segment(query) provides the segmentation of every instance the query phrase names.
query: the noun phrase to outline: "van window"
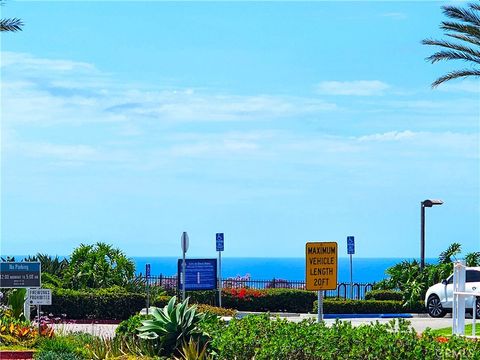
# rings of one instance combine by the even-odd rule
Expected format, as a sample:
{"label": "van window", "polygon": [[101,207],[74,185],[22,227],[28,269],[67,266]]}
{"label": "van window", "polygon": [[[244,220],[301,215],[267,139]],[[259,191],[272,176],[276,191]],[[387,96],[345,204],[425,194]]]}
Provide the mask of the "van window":
{"label": "van window", "polygon": [[480,282],[480,271],[472,270],[467,270],[466,273],[466,282]]}

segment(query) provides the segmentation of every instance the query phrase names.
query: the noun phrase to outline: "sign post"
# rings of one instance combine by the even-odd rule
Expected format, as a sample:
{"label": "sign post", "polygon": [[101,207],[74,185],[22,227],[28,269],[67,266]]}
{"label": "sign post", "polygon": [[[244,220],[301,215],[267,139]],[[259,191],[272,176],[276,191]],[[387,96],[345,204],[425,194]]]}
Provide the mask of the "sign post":
{"label": "sign post", "polygon": [[37,306],[38,326],[38,331],[41,337],[41,320],[40,322],[41,305],[52,305],[51,289],[29,288],[28,291],[28,295],[26,303],[28,303],[28,306],[35,305]]}
{"label": "sign post", "polygon": [[186,293],[185,295],[186,274],[186,253],[188,249],[189,245],[189,238],[187,232],[183,232],[182,235],[181,240],[181,244],[183,256],[182,269],[182,297],[182,301],[185,301]]}
{"label": "sign post", "polygon": [[145,271],[146,277],[146,290],[147,294],[146,307],[146,314],[149,315],[150,296],[149,289],[149,282],[151,266],[147,262]]}
{"label": "sign post", "polygon": [[335,290],[337,286],[338,260],[338,248],[336,242],[308,242],[306,245],[306,289],[312,291],[318,291],[318,322],[323,321],[323,290]]}
{"label": "sign post", "polygon": [[347,236],[347,254],[349,254],[350,258],[350,299],[353,299],[353,268],[352,255],[355,254],[355,243],[354,236]]}
{"label": "sign post", "polygon": [[218,281],[219,301],[219,307],[222,307],[222,285],[221,264],[221,252],[224,251],[224,233],[216,233],[216,251],[218,251]]}

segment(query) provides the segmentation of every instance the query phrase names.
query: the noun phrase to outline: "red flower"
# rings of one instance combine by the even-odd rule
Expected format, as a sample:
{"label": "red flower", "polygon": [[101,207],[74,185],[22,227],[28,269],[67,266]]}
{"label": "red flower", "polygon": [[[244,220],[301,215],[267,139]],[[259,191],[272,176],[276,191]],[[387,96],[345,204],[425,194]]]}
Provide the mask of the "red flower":
{"label": "red flower", "polygon": [[247,292],[246,289],[241,289],[238,294],[238,297],[242,299],[245,298]]}

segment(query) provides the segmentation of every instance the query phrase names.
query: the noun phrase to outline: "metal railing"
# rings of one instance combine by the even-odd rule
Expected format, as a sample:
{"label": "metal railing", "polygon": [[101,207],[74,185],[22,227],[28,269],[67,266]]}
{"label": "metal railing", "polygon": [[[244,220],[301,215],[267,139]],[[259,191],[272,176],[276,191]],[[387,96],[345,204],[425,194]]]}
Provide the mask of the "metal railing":
{"label": "metal railing", "polygon": [[[257,289],[298,289],[302,290],[305,289],[305,281],[295,281],[279,279],[265,280],[242,279],[233,278],[222,279],[222,289],[238,289],[242,288]],[[353,283],[352,288],[350,288],[350,283],[338,283],[336,290],[325,290],[325,297],[336,297],[346,299],[355,299],[360,300],[365,298],[366,292],[372,290],[374,284],[370,283]],[[177,291],[177,276],[170,276],[158,275],[156,276],[150,276],[148,279],[149,286],[154,287],[161,287],[166,290]]]}

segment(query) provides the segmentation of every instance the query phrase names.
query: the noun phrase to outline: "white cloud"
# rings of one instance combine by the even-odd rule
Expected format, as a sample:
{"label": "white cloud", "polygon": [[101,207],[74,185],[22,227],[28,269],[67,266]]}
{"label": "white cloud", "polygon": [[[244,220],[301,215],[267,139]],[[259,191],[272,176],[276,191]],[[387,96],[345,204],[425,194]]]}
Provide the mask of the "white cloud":
{"label": "white cloud", "polygon": [[90,72],[97,72],[96,68],[92,64],[67,60],[52,59],[38,58],[26,53],[21,53],[2,51],[1,54],[1,58],[0,67],[5,70],[10,67],[20,69],[25,72],[31,71],[36,72],[41,68],[45,72],[69,72],[73,71]]}
{"label": "white cloud", "polygon": [[163,91],[159,92],[150,92],[147,97],[140,93],[126,95],[122,100],[127,102],[118,103],[108,109],[112,113],[120,113],[132,117],[136,116],[154,118],[167,121],[228,121],[255,120],[267,118],[283,118],[336,110],[337,105],[320,100],[305,98],[268,95],[256,95],[246,96],[200,93],[187,93],[172,91]]}
{"label": "white cloud", "polygon": [[[41,125],[123,122],[138,123],[145,119],[169,123],[180,122],[244,121],[292,117],[308,114],[316,114],[337,110],[337,106],[333,103],[314,98],[277,95],[275,94],[238,95],[193,89],[189,87],[167,89],[135,86],[135,90],[128,89],[128,84],[120,83],[110,76],[99,71],[92,64],[62,60],[41,59],[30,55],[6,52],[1,54],[3,58],[2,71],[4,78],[2,82],[2,116],[6,124],[33,123]],[[122,131],[124,135],[138,135],[140,128],[124,127]]]}
{"label": "white cloud", "polygon": [[372,134],[358,137],[357,140],[361,142],[376,141],[398,141],[402,140],[411,139],[415,137],[417,135],[413,132],[408,130],[404,131],[395,131],[383,133]]}
{"label": "white cloud", "polygon": [[380,95],[384,94],[385,90],[389,89],[391,87],[389,85],[381,81],[377,80],[360,80],[356,81],[324,81],[320,83],[316,86],[316,90],[318,94],[331,95],[340,95],[363,96],[369,96]]}
{"label": "white cloud", "polygon": [[402,20],[407,18],[407,16],[405,13],[399,12],[388,12],[386,13],[382,13],[381,16],[384,17],[390,18],[396,20]]}
{"label": "white cloud", "polygon": [[432,156],[442,154],[449,157],[480,158],[479,145],[479,134],[474,133],[436,132],[431,132],[423,131],[417,132],[406,130],[404,131],[396,131],[364,135],[354,139],[360,143],[367,144],[382,151],[389,149],[385,147],[379,148],[384,144],[398,144],[393,149],[400,154],[405,154],[413,156]]}

